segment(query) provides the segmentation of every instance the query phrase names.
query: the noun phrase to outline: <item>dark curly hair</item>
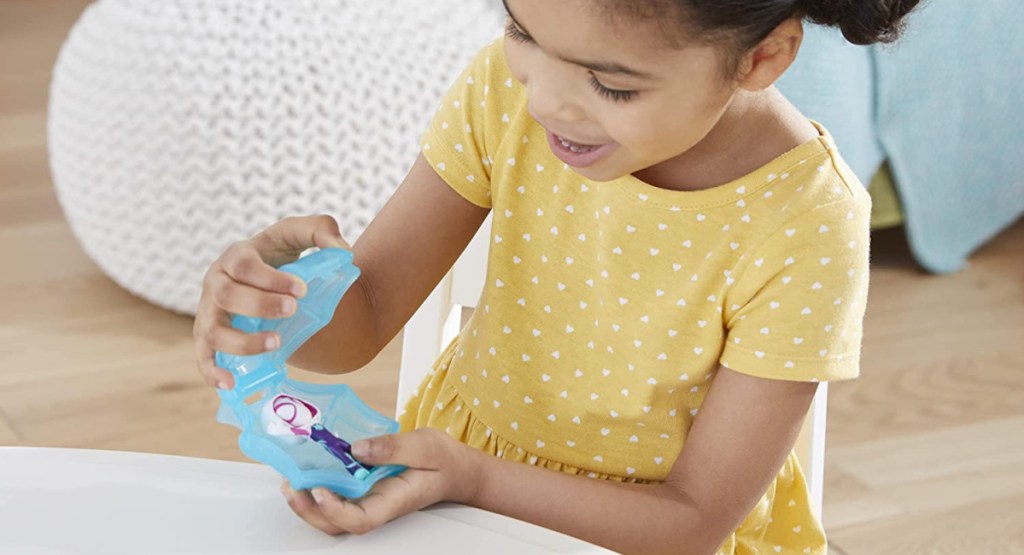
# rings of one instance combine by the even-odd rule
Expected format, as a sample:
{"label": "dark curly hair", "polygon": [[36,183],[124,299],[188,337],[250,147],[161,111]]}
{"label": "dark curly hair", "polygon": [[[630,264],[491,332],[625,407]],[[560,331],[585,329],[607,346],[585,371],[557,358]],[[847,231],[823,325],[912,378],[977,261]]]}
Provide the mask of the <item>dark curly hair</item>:
{"label": "dark curly hair", "polygon": [[698,42],[729,44],[733,69],[741,54],[756,45],[765,38],[782,22],[793,17],[800,17],[815,23],[840,29],[848,41],[860,45],[893,42],[898,38],[906,15],[919,4],[920,0],[605,0],[605,7],[619,14],[624,10],[635,18],[656,21],[661,27],[662,35],[676,45]]}

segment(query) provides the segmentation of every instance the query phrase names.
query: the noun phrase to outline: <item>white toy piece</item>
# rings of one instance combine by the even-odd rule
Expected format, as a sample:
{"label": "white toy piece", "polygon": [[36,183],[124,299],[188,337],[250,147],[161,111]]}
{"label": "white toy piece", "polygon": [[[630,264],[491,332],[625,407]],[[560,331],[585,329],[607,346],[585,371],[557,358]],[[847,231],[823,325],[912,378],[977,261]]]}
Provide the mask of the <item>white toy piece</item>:
{"label": "white toy piece", "polygon": [[302,434],[302,430],[307,430],[315,424],[320,424],[322,419],[322,412],[312,404],[292,396],[281,394],[264,402],[261,412],[261,419],[263,426],[267,433],[290,445],[296,445],[302,443],[310,435],[308,431]]}

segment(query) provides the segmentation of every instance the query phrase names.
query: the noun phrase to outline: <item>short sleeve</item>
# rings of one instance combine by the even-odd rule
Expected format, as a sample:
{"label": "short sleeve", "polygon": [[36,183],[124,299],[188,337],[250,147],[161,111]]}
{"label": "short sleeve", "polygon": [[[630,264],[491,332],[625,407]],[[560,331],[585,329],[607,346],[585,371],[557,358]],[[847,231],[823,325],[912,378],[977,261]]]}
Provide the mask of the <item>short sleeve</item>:
{"label": "short sleeve", "polygon": [[727,294],[725,308],[726,342],[720,359],[721,365],[736,371],[760,377],[801,381],[821,381],[850,379],[858,376],[864,316],[867,298],[870,208],[860,205],[850,198],[810,210],[787,223],[747,256],[734,284]]}
{"label": "short sleeve", "polygon": [[503,103],[507,103],[507,88],[502,82],[510,80],[511,76],[505,63],[501,41],[496,41],[479,52],[446,93],[422,138],[421,147],[424,156],[438,174],[459,194],[474,204],[486,208],[491,208],[491,175],[492,157],[500,145],[506,126],[501,125]]}

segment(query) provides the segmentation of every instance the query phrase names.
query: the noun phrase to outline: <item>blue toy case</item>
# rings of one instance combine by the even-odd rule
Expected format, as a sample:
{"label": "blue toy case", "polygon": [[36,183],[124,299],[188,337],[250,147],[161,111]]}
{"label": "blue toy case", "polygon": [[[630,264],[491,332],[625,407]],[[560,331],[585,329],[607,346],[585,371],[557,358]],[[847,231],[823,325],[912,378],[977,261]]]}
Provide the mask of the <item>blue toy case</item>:
{"label": "blue toy case", "polygon": [[257,461],[271,466],[285,477],[294,489],[324,487],[347,498],[361,498],[378,480],[401,473],[405,467],[391,465],[372,467],[360,477],[351,474],[340,460],[315,441],[283,437],[269,433],[261,416],[264,406],[279,395],[292,396],[313,404],[322,412],[322,426],[349,443],[365,438],[397,432],[399,423],[376,412],[362,401],[349,386],[343,384],[325,385],[302,382],[288,378],[285,362],[306,341],[330,321],[343,295],[359,276],[360,271],[352,262],[352,252],[331,248],[317,251],[278,269],[296,275],[307,284],[307,294],[299,300],[296,312],[288,318],[270,319],[235,316],[232,321],[233,327],[246,332],[276,331],[281,337],[281,348],[260,355],[243,356],[217,352],[215,358],[217,365],[231,372],[236,380],[234,390],[218,390],[222,401],[216,420],[240,428],[239,445],[244,454]]}

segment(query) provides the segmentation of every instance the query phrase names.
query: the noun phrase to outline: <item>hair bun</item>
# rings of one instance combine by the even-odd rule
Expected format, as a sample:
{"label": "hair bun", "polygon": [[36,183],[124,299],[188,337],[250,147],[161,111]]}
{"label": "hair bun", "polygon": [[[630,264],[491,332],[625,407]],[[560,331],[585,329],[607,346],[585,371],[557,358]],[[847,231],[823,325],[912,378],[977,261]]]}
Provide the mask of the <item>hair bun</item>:
{"label": "hair bun", "polygon": [[921,0],[799,0],[798,9],[804,13],[807,18],[816,23],[839,28],[847,40],[855,44],[866,45],[881,42],[892,42],[897,39],[902,29],[905,17]]}

